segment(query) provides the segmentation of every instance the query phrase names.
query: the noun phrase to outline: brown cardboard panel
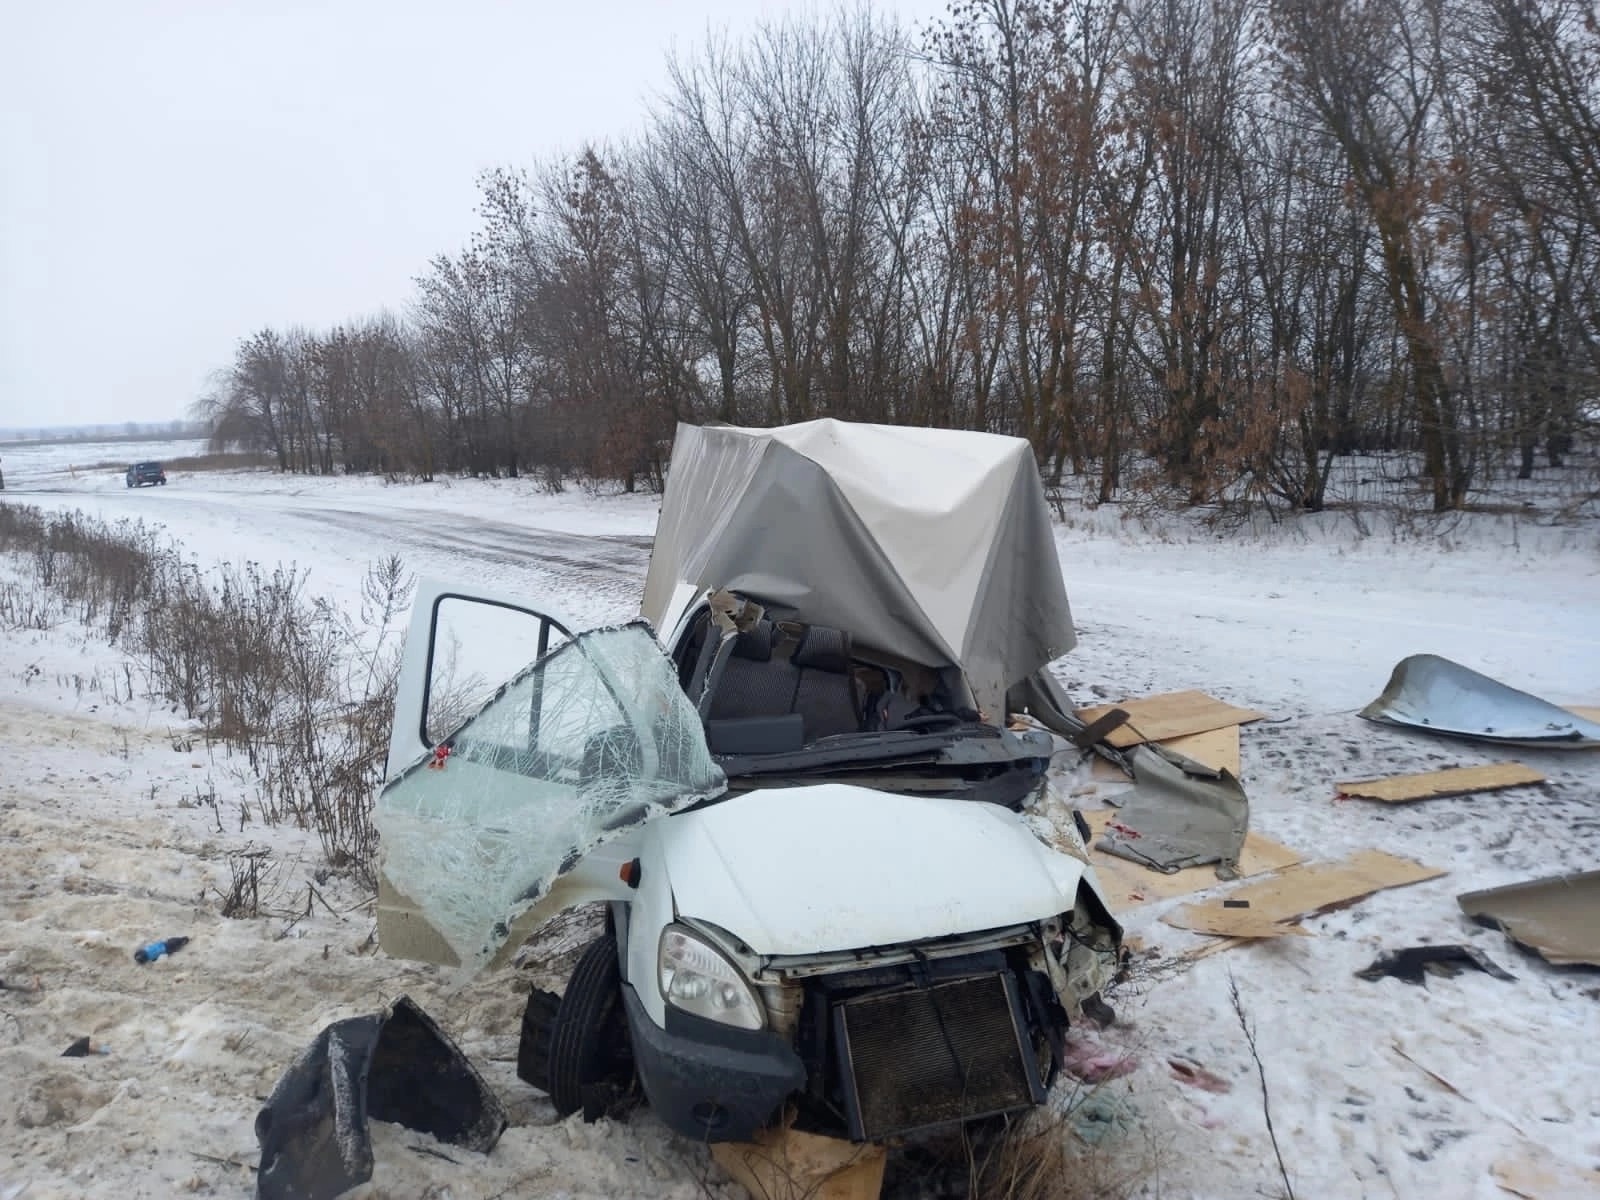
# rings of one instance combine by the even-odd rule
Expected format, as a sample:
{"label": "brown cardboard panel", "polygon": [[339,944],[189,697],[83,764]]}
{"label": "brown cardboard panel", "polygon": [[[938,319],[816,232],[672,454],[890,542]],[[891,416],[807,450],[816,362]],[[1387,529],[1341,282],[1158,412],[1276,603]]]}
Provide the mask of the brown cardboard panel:
{"label": "brown cardboard panel", "polygon": [[[1259,936],[1263,918],[1281,924],[1348,905],[1379,890],[1404,886],[1443,875],[1447,872],[1378,850],[1361,850],[1341,861],[1296,865],[1233,889],[1224,895],[1200,903],[1185,905],[1163,919],[1174,927],[1223,936]],[[1246,908],[1224,907],[1224,900],[1249,902]]]}
{"label": "brown cardboard panel", "polygon": [[1197,960],[1209,957],[1213,954],[1231,949],[1238,946],[1259,942],[1263,939],[1237,937],[1212,937],[1195,947],[1182,953],[1181,957],[1187,960]]}
{"label": "brown cardboard panel", "polygon": [[[1157,744],[1213,769],[1226,770],[1237,779],[1241,777],[1241,754],[1239,726],[1229,725],[1219,729],[1167,739]],[[1090,779],[1099,782],[1131,782],[1131,776],[1109,760],[1095,754],[1090,765]]]}
{"label": "brown cardboard panel", "polygon": [[876,1200],[880,1197],[887,1153],[882,1145],[858,1144],[781,1127],[759,1132],[752,1143],[715,1143],[710,1152],[718,1164],[753,1196],[771,1200]]}
{"label": "brown cardboard panel", "polygon": [[1262,719],[1265,714],[1231,705],[1200,691],[1184,691],[1080,709],[1075,714],[1088,724],[1114,707],[1123,708],[1129,715],[1129,721],[1111,733],[1106,740],[1113,747],[1124,748],[1148,741],[1161,741],[1209,731]]}
{"label": "brown cardboard panel", "polygon": [[1335,784],[1339,795],[1397,803],[1447,796],[1462,795],[1543,782],[1546,778],[1541,772],[1515,762],[1447,769]]}
{"label": "brown cardboard panel", "polygon": [[1163,740],[1157,744],[1214,769],[1225,769],[1237,779],[1241,777],[1241,751],[1239,725],[1233,724],[1209,731]]}
{"label": "brown cardboard panel", "polygon": [[1568,1200],[1575,1197],[1600,1196],[1600,1171],[1573,1165],[1554,1158],[1543,1148],[1529,1142],[1523,1144],[1513,1153],[1494,1162],[1489,1170],[1499,1188],[1526,1200]]}
{"label": "brown cardboard panel", "polygon": [[[1111,810],[1098,810],[1083,813],[1092,831],[1090,858],[1113,912],[1122,912],[1145,903],[1181,896],[1220,885],[1213,865],[1191,867],[1169,874],[1153,870],[1132,861],[1091,848],[1117,814]],[[1263,835],[1252,832],[1246,835],[1240,858],[1239,871],[1242,876],[1261,875],[1300,862],[1300,855],[1295,851]]]}

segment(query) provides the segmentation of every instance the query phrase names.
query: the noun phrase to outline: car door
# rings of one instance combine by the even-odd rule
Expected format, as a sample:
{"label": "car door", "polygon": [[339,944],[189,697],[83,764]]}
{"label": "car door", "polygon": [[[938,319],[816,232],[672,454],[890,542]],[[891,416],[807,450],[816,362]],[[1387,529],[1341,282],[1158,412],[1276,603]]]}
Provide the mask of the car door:
{"label": "car door", "polygon": [[433,581],[421,581],[415,596],[398,679],[385,779],[389,779],[441,743],[467,717],[474,713],[503,683],[572,637],[573,621],[554,610],[534,608],[520,599]]}
{"label": "car door", "polygon": [[[548,895],[558,879],[578,868],[595,848],[644,822],[724,791],[727,781],[707,749],[697,712],[680,690],[674,668],[644,622],[572,634],[570,621],[507,598],[430,583],[419,586],[398,683],[387,780],[373,815],[380,834],[380,938],[392,952],[477,966],[490,961],[509,935],[515,917]],[[406,953],[406,925],[422,927],[435,943],[430,953]],[[623,887],[613,867],[605,888],[577,899],[605,898]]]}

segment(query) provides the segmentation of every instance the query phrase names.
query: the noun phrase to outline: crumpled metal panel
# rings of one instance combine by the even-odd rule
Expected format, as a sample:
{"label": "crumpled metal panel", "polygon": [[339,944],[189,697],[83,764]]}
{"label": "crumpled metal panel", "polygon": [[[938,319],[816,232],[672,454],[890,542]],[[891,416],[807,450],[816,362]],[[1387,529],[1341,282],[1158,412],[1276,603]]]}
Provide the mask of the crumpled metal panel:
{"label": "crumpled metal panel", "polygon": [[1552,877],[1463,894],[1457,898],[1462,911],[1478,923],[1502,929],[1517,943],[1531,948],[1552,964],[1600,966],[1600,870]]}
{"label": "crumpled metal panel", "polygon": [[1522,692],[1443,657],[1417,654],[1402,661],[1395,668],[1384,692],[1358,715],[1374,722],[1417,728],[1441,734],[1513,745],[1555,748],[1579,748],[1600,746],[1600,726],[1528,693]]}

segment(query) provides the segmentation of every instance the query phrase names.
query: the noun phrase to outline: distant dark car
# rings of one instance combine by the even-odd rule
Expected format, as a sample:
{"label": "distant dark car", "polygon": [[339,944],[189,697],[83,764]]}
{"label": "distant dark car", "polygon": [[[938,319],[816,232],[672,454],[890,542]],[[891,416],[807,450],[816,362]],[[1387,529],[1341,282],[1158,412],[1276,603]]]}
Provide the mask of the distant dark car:
{"label": "distant dark car", "polygon": [[130,488],[145,485],[164,485],[167,481],[163,466],[160,462],[149,461],[132,464],[128,467],[125,476],[126,486]]}

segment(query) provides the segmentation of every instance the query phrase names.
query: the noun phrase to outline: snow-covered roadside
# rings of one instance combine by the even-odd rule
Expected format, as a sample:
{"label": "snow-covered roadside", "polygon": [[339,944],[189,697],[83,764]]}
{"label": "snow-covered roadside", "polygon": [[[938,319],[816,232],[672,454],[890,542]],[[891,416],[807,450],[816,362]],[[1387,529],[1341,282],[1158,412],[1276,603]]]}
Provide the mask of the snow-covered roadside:
{"label": "snow-covered roadside", "polygon": [[[1552,776],[1547,787],[1392,809],[1331,801],[1335,780],[1510,757],[1364,724],[1351,711],[1376,695],[1399,657],[1424,650],[1445,654],[1564,703],[1600,703],[1600,566],[1591,532],[1464,522],[1449,550],[1414,539],[1357,538],[1335,521],[1224,541],[1182,529],[1147,534],[1099,515],[1076,517],[1057,537],[1082,642],[1057,668],[1079,701],[1199,686],[1274,719],[1244,729],[1244,777],[1257,829],[1316,859],[1372,845],[1449,869],[1450,875],[1306,923],[1315,936],[1232,950],[1116,997],[1124,1022],[1101,1039],[1132,1050],[1138,1069],[1112,1084],[1160,1152],[1162,1196],[1272,1195],[1281,1190],[1255,1071],[1228,994],[1231,975],[1255,1029],[1282,1153],[1299,1196],[1499,1196],[1486,1170],[1528,1140],[1575,1165],[1600,1161],[1600,1111],[1584,1058],[1600,1029],[1593,973],[1553,970],[1462,919],[1452,897],[1462,891],[1600,862],[1600,753],[1515,755]],[[74,661],[112,675],[116,656],[58,635],[8,635],[0,659],[0,707],[15,768],[1,788],[1,976],[35,971],[48,985],[38,998],[0,993],[28,1033],[0,1017],[0,1085],[97,1085],[70,1115],[42,1128],[0,1127],[0,1181],[25,1182],[13,1162],[34,1171],[39,1194],[169,1194],[193,1174],[222,1194],[243,1194],[249,1175],[189,1153],[250,1161],[254,1109],[280,1070],[321,1025],[409,990],[488,1069],[516,1124],[494,1156],[463,1168],[405,1151],[407,1134],[380,1133],[380,1194],[420,1197],[432,1183],[486,1196],[525,1177],[528,1194],[697,1195],[704,1159],[642,1114],[626,1127],[563,1125],[511,1072],[519,998],[505,976],[472,982],[368,954],[364,913],[337,922],[320,907],[281,942],[278,922],[224,922],[198,898],[206,871],[227,886],[227,849],[261,830],[207,832],[206,810],[150,807],[207,772],[173,749],[166,714],[79,697],[67,684]],[[546,497],[524,484],[385,489],[368,481],[296,481],[292,492],[226,476],[147,492],[81,490],[15,498],[115,516],[155,513],[195,556],[293,560],[313,569],[313,588],[352,605],[366,561],[400,545],[412,569],[554,600],[584,623],[628,614],[638,595],[655,508],[651,497]],[[1422,988],[1352,977],[1384,947],[1467,940],[1519,976],[1512,984],[1469,973]],[[188,924],[204,935],[173,961],[137,969],[132,946]],[[1170,958],[1198,940],[1162,925],[1154,905],[1130,915],[1127,925]],[[1198,1091],[1172,1078],[1171,1055],[1199,1062],[1232,1085],[1225,1095]],[[77,1034],[104,1037],[113,1054],[85,1061],[53,1058]],[[202,1065],[171,1064],[200,1008]],[[403,1177],[383,1176],[385,1159],[405,1162]],[[231,1050],[225,1041],[237,1027],[253,1031]],[[157,1104],[123,1094],[125,1078]],[[310,843],[295,870],[315,869]]]}
{"label": "snow-covered roadside", "polygon": [[[181,722],[77,685],[54,668],[82,657],[82,639],[59,629],[47,635],[8,635],[0,674],[0,739],[11,761],[0,777],[0,1102],[0,1196],[13,1200],[99,1196],[164,1198],[184,1194],[247,1195],[253,1190],[254,1116],[281,1072],[325,1024],[410,995],[458,1040],[501,1097],[513,1123],[490,1156],[472,1154],[395,1127],[374,1125],[377,1172],[354,1196],[737,1197],[700,1148],[674,1139],[645,1112],[625,1125],[558,1123],[546,1099],[515,1078],[516,1030],[525,993],[538,972],[470,980],[450,971],[390,959],[375,948],[370,908],[359,893],[322,869],[314,834],[238,821],[249,795]],[[260,900],[271,916],[227,920],[219,914],[238,853],[269,848]],[[173,934],[193,939],[178,954],[141,967],[131,953],[147,941]],[[64,1059],[60,1052],[82,1035],[105,1053]],[[40,666],[22,683],[18,663]],[[453,1162],[411,1149],[438,1149]]]}

